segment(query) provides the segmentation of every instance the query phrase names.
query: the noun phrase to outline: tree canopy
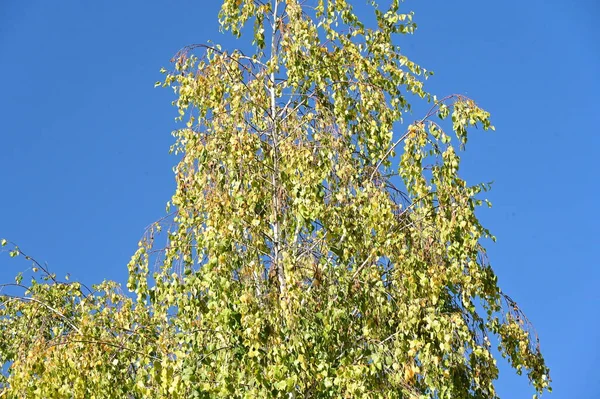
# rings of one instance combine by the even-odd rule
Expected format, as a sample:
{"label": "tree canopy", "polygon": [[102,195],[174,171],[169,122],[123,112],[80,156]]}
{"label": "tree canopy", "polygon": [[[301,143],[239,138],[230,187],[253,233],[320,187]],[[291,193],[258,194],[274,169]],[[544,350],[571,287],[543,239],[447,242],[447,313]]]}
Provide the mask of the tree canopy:
{"label": "tree canopy", "polygon": [[[399,0],[386,1],[385,6],[369,0],[374,16],[369,24],[354,12],[350,0],[223,0],[219,19],[222,29],[238,37],[252,36],[252,55],[213,44],[193,45],[180,50],[159,86],[173,88],[182,128],[174,132],[173,152],[181,157],[174,170],[177,185],[164,218],[149,227],[128,267],[128,294],[108,280],[89,289],[76,282],[62,281],[10,242],[2,241],[12,256],[24,256],[33,262],[35,275],[26,285],[21,274],[0,293],[0,396],[15,398],[329,398],[495,398],[498,373],[494,347],[520,374],[525,371],[537,394],[549,389],[550,377],[531,326],[515,302],[502,292],[481,244],[493,235],[475,217],[486,184],[468,185],[459,175],[460,156],[472,128],[493,129],[489,113],[461,94],[439,98],[425,90],[424,80],[432,74],[402,54],[395,38],[414,32],[413,14],[402,10]],[[412,121],[411,102],[428,103],[429,112]]]}

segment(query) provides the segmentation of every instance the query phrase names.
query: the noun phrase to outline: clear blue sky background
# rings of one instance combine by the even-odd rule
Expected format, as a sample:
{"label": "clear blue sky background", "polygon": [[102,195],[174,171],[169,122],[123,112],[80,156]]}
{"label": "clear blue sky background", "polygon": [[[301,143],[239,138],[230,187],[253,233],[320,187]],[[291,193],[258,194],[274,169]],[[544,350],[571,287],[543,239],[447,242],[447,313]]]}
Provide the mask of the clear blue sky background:
{"label": "clear blue sky background", "polygon": [[[600,5],[597,1],[519,0],[491,1],[461,0],[408,0],[405,7],[416,11],[417,35],[402,39],[403,48],[416,62],[437,72],[427,87],[439,95],[462,92],[491,112],[497,133],[474,135],[465,157],[463,174],[471,183],[495,180],[494,190],[488,195],[495,207],[479,212],[485,223],[499,238],[488,250],[503,289],[520,303],[536,326],[554,381],[554,398],[598,398],[600,347],[600,277],[598,215],[598,177],[600,61]],[[161,76],[159,70],[181,46],[213,40],[229,47],[241,45],[218,32],[217,15],[219,1],[156,1],[7,0],[0,2],[0,236],[9,238],[61,275],[68,273],[87,284],[107,279],[126,281],[126,265],[145,226],[164,215],[164,207],[175,186],[171,170],[176,160],[168,154],[176,109],[171,108],[172,92],[152,87]],[[503,398],[531,398],[526,378],[518,378],[503,364],[498,390]],[[28,264],[12,261],[4,253],[0,259],[0,282],[7,282]],[[365,0],[355,0],[359,12],[364,9]]]}

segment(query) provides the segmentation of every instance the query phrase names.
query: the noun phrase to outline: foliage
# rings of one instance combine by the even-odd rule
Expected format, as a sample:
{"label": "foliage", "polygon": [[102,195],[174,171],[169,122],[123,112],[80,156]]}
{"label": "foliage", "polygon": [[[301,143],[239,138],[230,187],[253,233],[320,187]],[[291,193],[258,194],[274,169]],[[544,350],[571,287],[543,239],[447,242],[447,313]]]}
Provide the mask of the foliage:
{"label": "foliage", "polygon": [[[14,286],[25,291],[18,295],[2,294],[0,360],[4,365],[1,383],[6,397],[57,398],[351,397],[380,398],[496,398],[493,382],[499,376],[491,340],[519,373],[525,371],[538,394],[550,389],[548,371],[526,318],[499,288],[480,242],[491,236],[474,214],[486,185],[471,186],[459,177],[459,153],[467,143],[467,130],[473,127],[492,129],[488,113],[460,94],[439,99],[424,90],[424,78],[432,74],[403,55],[394,38],[415,31],[412,13],[401,13],[399,0],[391,0],[384,11],[372,0],[376,27],[361,22],[347,0],[271,0],[223,0],[220,16],[221,27],[239,37],[252,25],[255,54],[224,50],[218,45],[195,45],[178,52],[160,85],[174,88],[179,116],[186,126],[176,132],[173,152],[182,156],[175,170],[177,187],[170,203],[175,213],[150,227],[129,264],[128,296],[113,282],[102,283],[89,292],[78,283],[60,282],[43,266],[34,264],[39,277],[24,286],[19,276]],[[405,126],[402,119],[410,109],[409,99],[430,103],[429,113]],[[162,251],[156,238],[166,229],[166,244]],[[16,257],[23,251],[4,241]]]}

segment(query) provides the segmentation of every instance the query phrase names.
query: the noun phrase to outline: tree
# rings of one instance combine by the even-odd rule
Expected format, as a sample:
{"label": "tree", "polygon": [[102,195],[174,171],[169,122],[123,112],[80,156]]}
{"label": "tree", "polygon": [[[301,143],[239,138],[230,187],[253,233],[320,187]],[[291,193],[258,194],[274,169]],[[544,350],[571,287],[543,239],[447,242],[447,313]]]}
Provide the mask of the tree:
{"label": "tree", "polygon": [[[492,340],[519,374],[525,370],[537,393],[549,390],[549,374],[528,321],[514,302],[499,289],[481,241],[492,237],[474,214],[486,185],[470,186],[459,177],[459,151],[465,148],[468,128],[492,129],[488,113],[464,96],[453,95],[440,99],[424,90],[424,78],[432,74],[402,55],[394,40],[397,35],[414,33],[412,14],[400,12],[400,0],[390,0],[386,11],[371,0],[377,26],[362,23],[347,0],[271,0],[223,0],[220,16],[221,27],[239,38],[252,25],[255,54],[224,50],[218,45],[191,45],[178,53],[160,85],[176,90],[179,118],[186,126],[175,132],[176,142],[171,150],[182,157],[175,170],[177,189],[170,202],[175,211],[148,229],[129,265],[128,296],[114,282],[105,282],[88,291],[78,283],[58,282],[56,276],[36,262],[40,275],[25,286],[20,275],[13,286],[25,292],[13,295],[2,293],[0,359],[4,366],[0,384],[6,397],[61,398],[250,397],[496,398],[494,383],[498,375]],[[419,119],[404,125],[411,99],[429,103],[430,110]],[[3,241],[13,256],[24,255],[15,245]],[[156,240],[165,229],[166,243]]]}

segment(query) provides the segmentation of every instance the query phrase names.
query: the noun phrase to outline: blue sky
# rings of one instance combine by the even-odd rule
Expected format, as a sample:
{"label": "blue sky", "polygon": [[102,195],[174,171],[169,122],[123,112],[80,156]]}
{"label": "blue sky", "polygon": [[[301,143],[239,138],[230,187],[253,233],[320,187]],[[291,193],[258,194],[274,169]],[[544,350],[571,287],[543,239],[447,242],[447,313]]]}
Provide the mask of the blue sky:
{"label": "blue sky", "polygon": [[[436,73],[426,86],[440,96],[455,93],[468,95],[491,113],[497,132],[471,135],[462,171],[468,182],[495,181],[489,197],[495,207],[479,212],[484,223],[499,239],[487,248],[503,289],[520,304],[536,327],[554,380],[553,398],[596,398],[600,355],[600,263],[597,252],[600,248],[597,151],[600,147],[598,97],[600,86],[600,29],[595,23],[600,16],[598,1],[543,1],[407,0],[404,8],[416,11],[417,34],[399,42],[412,59]],[[126,265],[146,225],[164,215],[164,207],[175,187],[171,169],[177,160],[168,153],[176,113],[170,105],[172,91],[152,88],[173,54],[184,45],[212,40],[231,48],[243,45],[218,32],[218,1],[123,1],[32,0],[0,2],[0,169],[2,173],[0,203],[0,236],[14,241],[61,276],[68,273],[80,281],[91,284],[106,279],[126,281]],[[506,398],[531,398],[526,378],[516,378],[501,360],[500,396]],[[7,282],[28,265],[0,257],[0,282]],[[363,0],[355,0],[357,12],[365,9]]]}

